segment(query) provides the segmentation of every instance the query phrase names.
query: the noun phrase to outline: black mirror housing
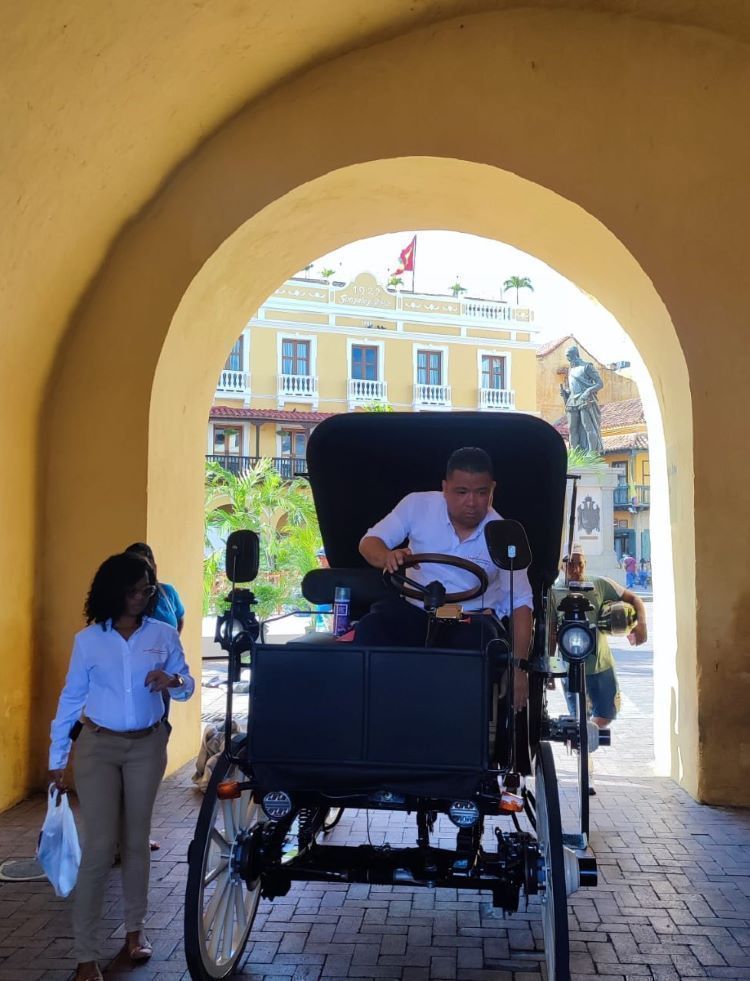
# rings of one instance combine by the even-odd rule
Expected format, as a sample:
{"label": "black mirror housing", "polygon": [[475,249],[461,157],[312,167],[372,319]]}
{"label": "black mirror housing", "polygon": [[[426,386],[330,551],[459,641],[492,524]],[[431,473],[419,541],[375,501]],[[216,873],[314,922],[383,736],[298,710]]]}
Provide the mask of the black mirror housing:
{"label": "black mirror housing", "polygon": [[227,577],[232,584],[251,582],[256,578],[259,570],[259,537],[256,532],[249,530],[240,530],[231,533],[227,539],[225,553],[225,569]]}
{"label": "black mirror housing", "polygon": [[516,571],[527,568],[532,563],[532,552],[523,526],[520,522],[510,519],[502,519],[489,522],[484,529],[485,538],[490,556],[494,564],[501,569],[508,571],[512,569]]}

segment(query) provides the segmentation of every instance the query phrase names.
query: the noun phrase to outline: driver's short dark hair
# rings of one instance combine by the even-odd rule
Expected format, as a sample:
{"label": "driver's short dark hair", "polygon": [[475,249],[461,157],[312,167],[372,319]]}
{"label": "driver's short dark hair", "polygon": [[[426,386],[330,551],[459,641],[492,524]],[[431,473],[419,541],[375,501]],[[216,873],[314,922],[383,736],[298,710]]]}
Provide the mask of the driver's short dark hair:
{"label": "driver's short dark hair", "polygon": [[449,458],[446,467],[446,478],[450,477],[453,472],[457,470],[472,473],[482,474],[486,473],[493,477],[493,467],[491,459],[486,451],[478,447],[463,447],[454,451]]}

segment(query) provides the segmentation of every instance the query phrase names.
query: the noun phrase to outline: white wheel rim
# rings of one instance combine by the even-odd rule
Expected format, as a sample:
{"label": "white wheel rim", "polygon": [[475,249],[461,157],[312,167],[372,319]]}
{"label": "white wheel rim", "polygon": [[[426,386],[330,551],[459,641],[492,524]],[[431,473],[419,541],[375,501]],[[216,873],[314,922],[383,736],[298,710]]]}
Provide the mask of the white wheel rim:
{"label": "white wheel rim", "polygon": [[[260,896],[260,883],[250,890],[232,867],[234,852],[240,836],[260,822],[262,813],[249,791],[244,791],[239,799],[215,801],[202,863],[198,913],[199,940],[203,965],[209,974],[217,978],[223,977],[242,949],[252,924]],[[225,780],[236,779],[238,775],[236,768],[226,774]]]}
{"label": "white wheel rim", "polygon": [[541,848],[545,881],[541,896],[543,931],[545,939],[545,953],[548,981],[555,981],[556,976],[555,955],[555,939],[556,933],[554,891],[552,884],[552,863],[549,828],[544,779],[539,765],[536,774],[536,794],[537,838]]}

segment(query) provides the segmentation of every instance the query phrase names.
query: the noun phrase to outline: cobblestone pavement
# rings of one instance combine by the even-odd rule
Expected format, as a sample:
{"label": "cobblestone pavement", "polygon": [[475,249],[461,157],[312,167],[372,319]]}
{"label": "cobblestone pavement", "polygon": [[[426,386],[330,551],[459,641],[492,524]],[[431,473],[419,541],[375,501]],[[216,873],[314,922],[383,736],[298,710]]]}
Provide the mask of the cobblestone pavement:
{"label": "cobblestone pavement", "polygon": [[[579,981],[670,981],[681,978],[750,979],[750,811],[701,807],[671,781],[654,777],[651,771],[650,651],[618,645],[617,656],[623,696],[623,714],[613,730],[613,746],[596,753],[597,796],[592,802],[592,845],[599,861],[600,885],[569,898],[573,977]],[[259,979],[373,979],[493,981],[543,981],[542,933],[537,904],[506,919],[491,907],[488,895],[361,885],[346,886],[305,884],[293,887],[288,896],[261,905],[239,977]],[[118,956],[123,940],[118,874],[112,872],[104,914],[107,977],[175,981],[188,978],[182,950],[182,902],[187,871],[186,855],[201,797],[190,784],[190,767],[164,782],[156,807],[154,833],[162,848],[153,855],[150,930],[155,955],[147,965],[133,969]],[[0,885],[0,981],[69,978],[73,967],[68,903],[55,898],[47,882]],[[380,812],[367,817],[364,812],[347,812],[330,838],[336,842],[378,841],[404,842],[414,836],[409,818]],[[0,816],[0,858],[32,855],[45,803],[36,797]],[[574,761],[560,750],[557,755],[565,816],[572,820]],[[441,819],[436,832],[443,845],[452,842],[451,825]]]}

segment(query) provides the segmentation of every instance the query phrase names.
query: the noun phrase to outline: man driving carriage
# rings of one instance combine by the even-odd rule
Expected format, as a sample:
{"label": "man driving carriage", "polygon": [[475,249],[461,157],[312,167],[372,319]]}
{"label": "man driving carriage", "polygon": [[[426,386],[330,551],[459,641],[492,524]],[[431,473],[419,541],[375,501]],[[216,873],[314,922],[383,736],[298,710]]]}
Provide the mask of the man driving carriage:
{"label": "man driving carriage", "polygon": [[[489,454],[477,447],[463,447],[453,452],[448,461],[441,491],[414,492],[404,497],[391,512],[369,529],[360,541],[359,551],[371,566],[392,573],[398,572],[410,555],[435,552],[468,560],[482,567],[490,582],[484,594],[464,604],[465,611],[495,615],[499,618],[511,615],[509,603],[509,574],[496,567],[490,557],[484,535],[485,525],[501,516],[491,507],[495,484]],[[430,619],[419,600],[399,599],[377,601],[356,626],[355,640],[357,644],[380,646],[420,646],[425,643]],[[514,656],[527,657],[531,636],[533,597],[526,570],[514,572]],[[459,621],[441,621],[434,638],[444,647],[475,648],[480,646],[484,626],[480,616]],[[437,575],[450,591],[461,591],[474,584],[472,573],[445,565],[437,571],[412,567],[412,578],[424,586]],[[526,702],[529,676],[524,672],[516,672],[514,702],[520,709]]]}
{"label": "man driving carriage", "polygon": [[[581,885],[595,885],[595,859],[565,851],[553,751],[546,734],[543,680],[536,655],[546,643],[545,602],[559,562],[567,457],[561,436],[543,421],[524,414],[454,413],[335,414],[315,429],[306,450],[310,482],[330,569],[310,570],[301,584],[310,603],[331,602],[337,589],[349,589],[358,643],[344,643],[332,635],[284,644],[251,643],[252,673],[247,735],[241,732],[217,763],[191,843],[185,914],[186,955],[193,981],[217,981],[230,975],[242,956],[260,901],[286,895],[295,881],[380,883],[394,886],[487,890],[496,908],[516,912],[523,896],[540,896],[548,981],[570,981],[567,897]],[[339,843],[324,840],[342,810],[412,812],[417,840]],[[513,670],[499,615],[515,628],[515,654],[526,655],[534,622],[534,690],[525,713],[514,714],[509,679],[520,703],[528,673]],[[241,646],[229,638],[230,672],[239,675],[248,634]],[[257,539],[246,550],[254,559],[232,582],[252,582],[257,564]],[[504,472],[512,460],[513,479],[496,491],[492,470]],[[532,830],[504,825],[523,807]],[[232,689],[228,688],[225,730],[232,731]],[[493,491],[511,520],[502,521],[492,507]],[[455,845],[447,839],[447,821],[455,826]],[[393,588],[417,604],[393,599]],[[534,776],[533,794],[522,778]],[[480,441],[485,452],[465,446]],[[452,453],[445,473],[440,465]]]}

